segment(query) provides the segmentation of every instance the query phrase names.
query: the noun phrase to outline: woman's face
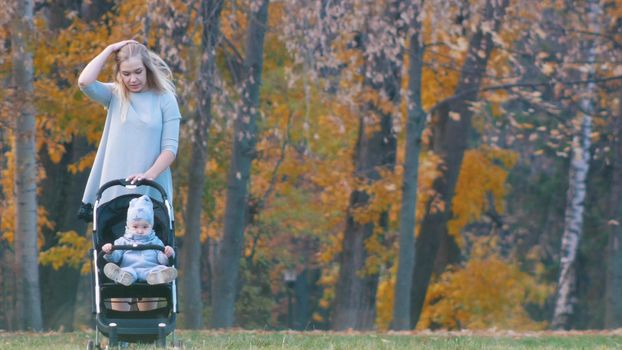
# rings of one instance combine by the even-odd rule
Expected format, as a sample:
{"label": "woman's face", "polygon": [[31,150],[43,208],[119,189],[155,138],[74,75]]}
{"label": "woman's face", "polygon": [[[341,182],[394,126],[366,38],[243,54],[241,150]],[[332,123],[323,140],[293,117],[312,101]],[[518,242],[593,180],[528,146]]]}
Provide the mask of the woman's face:
{"label": "woman's face", "polygon": [[127,89],[131,92],[140,92],[144,90],[146,85],[147,80],[146,69],[140,57],[138,56],[134,56],[120,63],[119,68],[119,72],[121,76],[123,82]]}

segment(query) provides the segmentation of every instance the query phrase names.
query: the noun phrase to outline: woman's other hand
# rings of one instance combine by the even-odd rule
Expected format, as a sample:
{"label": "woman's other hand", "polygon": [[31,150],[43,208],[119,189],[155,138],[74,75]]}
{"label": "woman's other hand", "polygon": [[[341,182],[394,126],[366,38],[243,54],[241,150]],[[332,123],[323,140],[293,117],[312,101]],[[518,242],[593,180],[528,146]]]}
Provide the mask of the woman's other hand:
{"label": "woman's other hand", "polygon": [[144,179],[153,181],[154,179],[155,178],[147,173],[140,173],[138,174],[133,174],[127,177],[125,180],[130,182],[132,184],[136,183],[138,181],[144,180],[146,180]]}

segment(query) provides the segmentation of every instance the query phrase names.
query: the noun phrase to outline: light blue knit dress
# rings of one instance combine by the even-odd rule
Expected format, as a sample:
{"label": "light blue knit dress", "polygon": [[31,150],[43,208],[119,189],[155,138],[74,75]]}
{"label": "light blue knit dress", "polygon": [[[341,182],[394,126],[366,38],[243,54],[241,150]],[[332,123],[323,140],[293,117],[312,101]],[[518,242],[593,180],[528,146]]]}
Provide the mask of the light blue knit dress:
{"label": "light blue knit dress", "polygon": [[[87,96],[103,105],[108,111],[102,136],[83,196],[83,203],[93,203],[98,190],[102,185],[111,180],[123,178],[133,174],[146,172],[154,163],[158,157],[166,149],[176,155],[178,146],[179,128],[181,116],[175,96],[169,92],[148,91],[137,93],[130,93],[130,105],[125,121],[121,120],[120,105],[121,100],[117,94],[114,84],[96,81],[81,89]],[[115,186],[106,190],[103,195],[100,204],[127,193],[135,193],[146,194],[153,198],[161,200],[158,191],[146,186],[142,186],[135,190],[129,190],[121,186]],[[171,171],[169,167],[155,179],[165,190],[172,206],[173,192]]]}

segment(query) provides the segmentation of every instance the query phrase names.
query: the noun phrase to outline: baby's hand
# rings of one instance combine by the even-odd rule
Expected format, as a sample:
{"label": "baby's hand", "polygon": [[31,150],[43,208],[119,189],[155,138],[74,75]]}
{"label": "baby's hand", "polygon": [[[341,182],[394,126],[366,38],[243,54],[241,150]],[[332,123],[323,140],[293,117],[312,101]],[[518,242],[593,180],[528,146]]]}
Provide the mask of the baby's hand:
{"label": "baby's hand", "polygon": [[102,251],[106,253],[107,254],[109,254],[112,248],[112,244],[108,243],[102,246]]}
{"label": "baby's hand", "polygon": [[164,254],[168,257],[170,257],[174,255],[174,249],[170,246],[166,245],[164,249]]}

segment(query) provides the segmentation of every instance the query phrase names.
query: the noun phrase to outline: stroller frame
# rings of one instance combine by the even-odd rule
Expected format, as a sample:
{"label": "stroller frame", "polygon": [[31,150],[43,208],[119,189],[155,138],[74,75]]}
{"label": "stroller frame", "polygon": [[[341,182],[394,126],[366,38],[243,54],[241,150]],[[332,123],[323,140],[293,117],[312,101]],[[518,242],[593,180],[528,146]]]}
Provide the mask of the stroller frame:
{"label": "stroller frame", "polygon": [[[98,221],[99,209],[106,210],[108,206],[120,203],[119,208],[126,212],[125,202],[137,197],[142,194],[128,194],[120,196],[100,205],[101,196],[105,190],[114,186],[122,186],[128,189],[134,189],[140,186],[148,186],[157,189],[162,197],[162,202],[152,199],[154,206],[154,212],[161,214],[153,220],[163,217],[162,213],[167,214],[168,222],[154,222],[154,229],[159,227],[162,232],[158,235],[166,245],[172,245],[174,249],[174,217],[165,190],[156,182],[149,180],[138,181],[133,184],[123,179],[118,179],[106,183],[97,191],[93,212],[93,247],[91,251],[91,272],[92,312],[95,316],[95,341],[89,340],[87,349],[100,348],[99,337],[100,332],[109,339],[109,347],[118,345],[118,341],[137,342],[156,342],[157,347],[166,347],[166,336],[172,333],[174,345],[175,341],[176,314],[179,312],[176,280],[164,285],[148,285],[142,282],[138,282],[128,287],[107,282],[101,267],[105,262],[101,248],[104,243],[109,243],[117,237],[102,237],[108,231],[98,234]],[[144,311],[118,311],[106,308],[104,302],[106,297],[111,298],[165,297],[167,307]],[[157,246],[113,246],[113,249],[134,250],[157,249],[163,251],[163,247]],[[172,259],[172,266],[176,266],[175,259]],[[118,235],[110,228],[112,235]],[[118,216],[110,216],[117,220]]]}

